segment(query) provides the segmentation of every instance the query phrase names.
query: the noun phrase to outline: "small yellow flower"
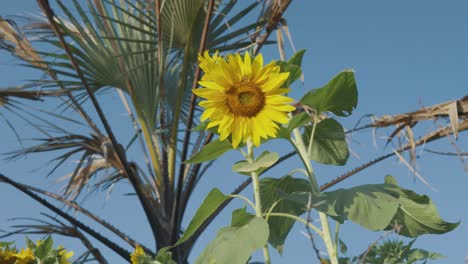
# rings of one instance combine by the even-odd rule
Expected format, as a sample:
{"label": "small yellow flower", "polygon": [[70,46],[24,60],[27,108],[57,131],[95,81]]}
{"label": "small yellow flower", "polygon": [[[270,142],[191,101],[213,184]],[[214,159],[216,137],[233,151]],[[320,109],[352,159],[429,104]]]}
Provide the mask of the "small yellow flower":
{"label": "small yellow flower", "polygon": [[16,250],[11,250],[3,249],[0,245],[0,263],[5,264],[14,264],[16,261],[16,255],[15,257]]}
{"label": "small yellow flower", "polygon": [[35,260],[35,257],[33,251],[29,248],[25,248],[27,249],[21,249],[19,253],[15,254],[16,260],[16,264],[28,264]]}
{"label": "small yellow flower", "polygon": [[74,252],[72,251],[66,251],[63,247],[62,245],[57,248],[59,251],[60,249],[59,254],[60,264],[69,264],[71,263],[69,259],[74,255]]}
{"label": "small yellow flower", "polygon": [[280,71],[280,67],[273,62],[263,66],[263,58],[261,54],[252,59],[247,52],[243,58],[238,54],[231,54],[224,58],[215,53],[211,58],[207,51],[199,56],[200,67],[205,73],[199,84],[203,87],[193,91],[196,95],[205,99],[199,105],[205,109],[201,117],[202,121],[209,119],[208,128],[217,126],[221,141],[232,135],[232,145],[235,149],[241,143],[251,139],[256,146],[260,145],[261,138],[275,138],[279,127],[277,123],[284,124],[289,121],[287,113],[296,109],[290,104],[294,99],[282,95],[288,93],[290,88],[280,88],[288,77],[290,73]]}
{"label": "small yellow flower", "polygon": [[145,255],[145,253],[142,247],[138,245],[135,249],[131,255],[131,262],[132,264],[136,264],[140,263],[138,261],[139,257]]}
{"label": "small yellow flower", "polygon": [[0,263],[3,264],[29,264],[33,261],[35,260],[35,256],[30,248],[22,249],[21,249],[19,253],[18,253],[16,249],[4,249],[0,247]]}

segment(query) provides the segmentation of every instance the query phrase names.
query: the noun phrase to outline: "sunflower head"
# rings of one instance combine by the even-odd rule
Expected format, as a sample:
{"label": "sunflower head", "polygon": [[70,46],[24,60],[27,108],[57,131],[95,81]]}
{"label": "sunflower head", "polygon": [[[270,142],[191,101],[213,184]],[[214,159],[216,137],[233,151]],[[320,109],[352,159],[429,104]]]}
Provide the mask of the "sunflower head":
{"label": "sunflower head", "polygon": [[212,57],[206,52],[199,56],[200,68],[204,71],[204,75],[199,83],[202,87],[194,90],[195,95],[205,99],[199,105],[205,109],[201,117],[202,121],[209,120],[208,128],[217,126],[221,141],[232,136],[232,145],[235,149],[242,142],[252,140],[257,147],[260,143],[261,138],[272,138],[276,137],[279,125],[287,123],[289,119],[287,113],[296,109],[290,104],[294,99],[284,96],[290,89],[281,87],[290,74],[286,72],[280,72],[280,67],[273,62],[263,66],[263,58],[261,54],[252,59],[248,52],[242,57],[238,54],[231,54],[224,58],[215,53]]}
{"label": "sunflower head", "polygon": [[137,245],[134,251],[132,252],[131,257],[131,263],[134,264],[138,264],[140,256],[142,256],[146,255],[142,247],[138,245]]}

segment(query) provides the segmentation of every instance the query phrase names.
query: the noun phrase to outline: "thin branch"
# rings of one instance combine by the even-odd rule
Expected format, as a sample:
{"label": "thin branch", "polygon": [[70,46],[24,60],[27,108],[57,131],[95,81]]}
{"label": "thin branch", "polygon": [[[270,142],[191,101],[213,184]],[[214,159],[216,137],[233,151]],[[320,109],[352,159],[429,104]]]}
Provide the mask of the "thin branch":
{"label": "thin branch", "polygon": [[257,54],[263,46],[268,39],[270,35],[280,22],[282,18],[283,13],[285,12],[292,0],[283,0],[279,1],[275,1],[272,5],[276,5],[276,2],[279,2],[277,9],[273,10],[274,13],[270,18],[266,27],[265,26],[266,33],[259,37],[259,39],[255,41],[257,45],[254,50],[254,54]]}
{"label": "thin branch", "polygon": [[153,234],[156,242],[156,224],[157,223],[156,215],[154,209],[151,204],[142,187],[141,181],[130,167],[126,159],[123,149],[116,139],[110,126],[98,102],[81,69],[68,45],[65,40],[63,33],[59,29],[57,23],[54,18],[54,13],[50,5],[48,0],[37,0],[38,3],[43,12],[46,16],[54,32],[58,38],[68,57],[79,78],[82,82],[101,121],[108,135],[112,145],[123,168],[125,173],[136,192],[140,202],[143,208],[149,223],[152,229]]}
{"label": "thin branch", "polygon": [[53,205],[44,199],[37,195],[21,184],[16,182],[0,173],[0,180],[14,187],[24,193],[55,213],[80,229],[81,229],[108,247],[116,253],[127,261],[130,259],[130,253],[126,250],[102,235],[98,232],[92,229],[78,220],[73,216],[72,216]]}
{"label": "thin branch", "polygon": [[135,247],[139,244],[147,253],[154,254],[151,250],[145,247],[140,243],[137,242],[126,234],[121,231],[106,221],[100,218],[86,209],[80,206],[76,203],[68,200],[56,194],[31,186],[25,184],[21,184],[22,186],[35,192],[37,192],[52,198],[63,203],[72,208],[82,213],[95,221],[103,226],[128,243],[130,246]]}
{"label": "thin branch", "polygon": [[[407,150],[412,148],[412,144],[407,144],[400,147],[393,152],[389,153],[371,161],[356,168],[351,171],[344,174],[338,177],[330,182],[325,184],[320,187],[321,192],[322,191],[331,187],[344,180],[369,167],[376,164],[381,161]],[[453,132],[451,125],[449,125],[442,128],[436,130],[422,137],[418,140],[414,142],[414,146],[418,146],[447,136],[454,133]],[[461,132],[468,129],[468,120],[459,123],[458,132]]]}
{"label": "thin branch", "polygon": [[[319,262],[320,263],[322,263],[322,258],[321,258],[319,249],[318,249],[311,230],[309,224],[306,224],[305,226],[307,231],[307,235],[309,239],[310,240],[314,251],[316,255]],[[307,223],[312,223],[311,212],[313,208],[312,203],[312,196],[313,195],[309,194],[307,209]]]}
{"label": "thin branch", "polygon": [[78,237],[82,242],[83,244],[94,257],[100,264],[108,264],[107,260],[104,257],[98,248],[94,247],[94,245],[80,232],[79,231]]}
{"label": "thin branch", "polygon": [[393,229],[387,231],[380,236],[371,244],[369,246],[361,259],[361,264],[365,264],[365,259],[372,249],[374,247],[382,240],[386,237],[393,233],[399,233],[401,229],[402,226],[400,225],[395,225]]}
{"label": "thin branch", "polygon": [[468,156],[468,152],[462,152],[458,153],[454,152],[446,152],[436,151],[428,149],[424,149],[424,151],[439,155],[452,156]]}

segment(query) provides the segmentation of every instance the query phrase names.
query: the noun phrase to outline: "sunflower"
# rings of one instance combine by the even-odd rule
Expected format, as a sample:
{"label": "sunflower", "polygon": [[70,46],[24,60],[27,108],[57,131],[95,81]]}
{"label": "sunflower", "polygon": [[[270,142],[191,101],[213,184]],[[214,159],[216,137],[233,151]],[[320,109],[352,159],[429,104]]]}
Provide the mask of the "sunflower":
{"label": "sunflower", "polygon": [[15,254],[16,260],[16,264],[27,264],[31,263],[36,259],[34,255],[32,250],[29,247],[25,249],[21,249],[19,253]]}
{"label": "sunflower", "polygon": [[142,247],[138,245],[137,245],[133,252],[132,251],[131,258],[131,263],[134,264],[138,264],[140,256],[144,256],[146,255]]}
{"label": "sunflower", "polygon": [[56,249],[59,250],[58,255],[60,260],[59,263],[62,264],[69,264],[71,263],[69,259],[74,255],[74,253],[73,251],[69,251],[65,250],[63,246],[60,246]]}
{"label": "sunflower", "polygon": [[252,59],[248,52],[242,57],[238,54],[231,54],[224,58],[215,53],[211,58],[207,51],[199,56],[200,67],[205,73],[199,83],[202,87],[193,91],[197,96],[206,99],[198,104],[205,109],[201,117],[202,122],[209,119],[207,129],[218,126],[221,141],[232,136],[232,145],[235,149],[241,143],[251,139],[256,146],[260,145],[261,138],[275,138],[280,124],[288,123],[289,119],[287,113],[296,109],[289,103],[294,102],[292,98],[284,96],[290,89],[281,87],[290,74],[286,72],[280,72],[280,67],[273,62],[263,66],[263,58],[261,54]]}

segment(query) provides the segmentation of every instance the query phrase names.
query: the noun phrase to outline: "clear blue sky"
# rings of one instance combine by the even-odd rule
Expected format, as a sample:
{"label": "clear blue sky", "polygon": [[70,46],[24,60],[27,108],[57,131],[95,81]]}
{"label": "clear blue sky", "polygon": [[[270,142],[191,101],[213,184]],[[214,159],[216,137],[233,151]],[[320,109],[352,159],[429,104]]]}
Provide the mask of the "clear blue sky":
{"label": "clear blue sky", "polygon": [[[430,0],[396,1],[332,1],[293,1],[285,16],[297,49],[307,49],[303,64],[305,83],[294,86],[292,96],[298,99],[308,89],[320,87],[341,70],[351,68],[355,69],[359,92],[359,105],[352,117],[340,120],[350,130],[363,115],[372,114],[378,116],[415,110],[422,107],[462,97],[468,94],[466,79],[468,67],[468,2],[462,0],[444,1]],[[467,199],[468,174],[457,157],[438,156],[427,152],[419,151],[418,170],[438,191],[432,191],[414,177],[396,158],[392,158],[359,174],[337,186],[341,188],[366,183],[381,183],[386,174],[393,174],[403,187],[427,194],[432,198],[444,219],[453,222],[461,220],[460,226],[453,232],[439,236],[426,235],[419,238],[414,246],[442,253],[449,257],[433,263],[462,263],[468,253],[468,220]],[[135,198],[122,195],[130,190],[126,184],[117,187],[107,202],[104,194],[91,195],[85,204],[139,240],[151,246],[148,228],[140,209],[134,209]],[[316,166],[317,177],[323,183],[375,157],[391,150],[391,146],[384,149],[384,140],[380,137],[388,135],[388,131],[377,130],[377,147],[373,145],[370,132],[357,134],[350,146],[359,157],[353,156],[345,167],[334,167]],[[19,181],[55,190],[54,180],[68,173],[66,169],[45,180],[46,168],[40,168],[48,158],[42,154],[11,162],[0,160],[0,172],[13,177]],[[192,215],[208,191],[216,186],[227,193],[233,190],[245,178],[231,172],[232,160],[240,159],[239,154],[230,154],[218,162],[201,182],[191,201],[187,216]],[[13,217],[34,217],[47,210],[7,185],[0,185],[0,229],[8,229],[13,222],[7,220]],[[273,255],[274,263],[315,263],[316,259],[309,242],[301,233],[304,227],[296,225],[286,243],[283,257]],[[379,237],[380,232],[370,232],[350,223],[341,228],[342,239],[348,244],[350,254],[361,252],[373,241]],[[0,87],[17,84],[22,80],[34,78],[34,72],[13,65],[18,62],[0,50]],[[30,14],[38,11],[34,0],[18,0],[2,3],[1,16]],[[218,228],[229,224],[230,210],[240,207],[240,202],[229,207],[217,221],[210,227],[194,249],[192,258],[198,255],[206,244],[213,238]],[[111,93],[106,98],[105,107],[119,130],[128,131],[124,109],[118,105],[118,97]],[[12,131],[0,120],[0,152],[7,152],[19,148]],[[301,164],[294,158],[267,176],[280,176]],[[454,151],[447,138],[425,146],[431,150]],[[263,50],[266,59],[278,59],[277,47],[273,46]],[[463,133],[456,143],[464,152],[468,151],[467,133]],[[81,246],[68,239],[56,238],[69,248],[80,250]],[[270,146],[277,151],[283,154],[289,150],[282,142]],[[26,126],[21,126],[20,133],[27,138],[35,137]],[[130,132],[119,132],[120,141],[127,142]],[[437,124],[430,124],[415,131],[422,134]],[[119,257],[113,255],[108,257],[111,263],[123,263]],[[260,254],[255,254],[254,259],[260,260]],[[243,193],[251,197],[250,189]]]}

